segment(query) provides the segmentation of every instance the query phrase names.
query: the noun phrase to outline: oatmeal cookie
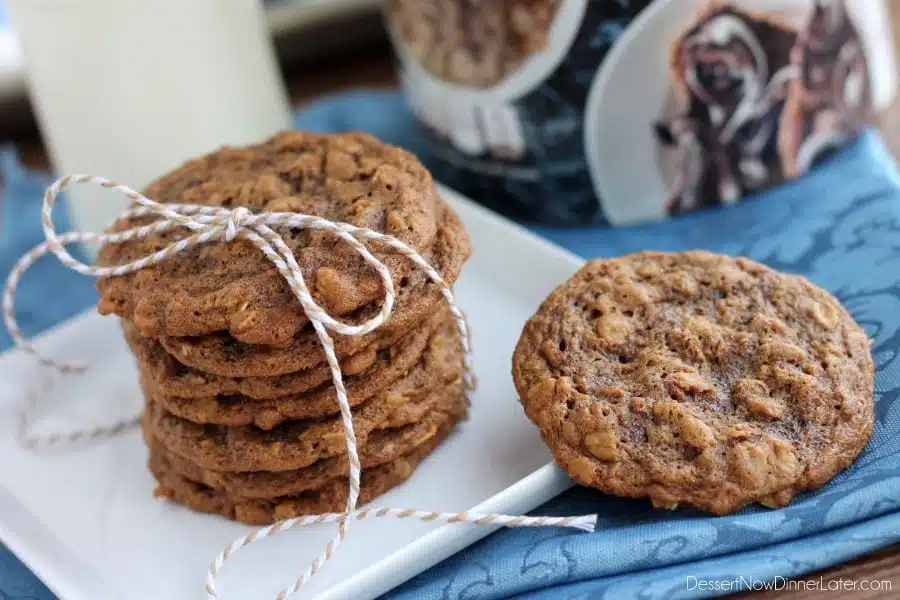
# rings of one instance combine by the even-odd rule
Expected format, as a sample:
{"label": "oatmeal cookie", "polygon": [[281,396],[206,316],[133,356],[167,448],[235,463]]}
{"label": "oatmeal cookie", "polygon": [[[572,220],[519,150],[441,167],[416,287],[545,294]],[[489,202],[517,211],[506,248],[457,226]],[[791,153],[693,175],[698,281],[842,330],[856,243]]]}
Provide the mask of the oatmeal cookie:
{"label": "oatmeal cookie", "polygon": [[[276,472],[262,471],[230,472],[207,470],[168,451],[152,437],[145,425],[145,436],[152,452],[164,456],[173,471],[186,478],[234,497],[266,499],[300,494],[326,486],[336,479],[346,479],[349,473],[347,456],[341,455],[320,460],[305,468]],[[414,451],[421,446],[445,438],[454,425],[466,414],[467,406],[463,396],[448,396],[443,402],[425,415],[422,420],[400,427],[375,431],[370,435],[366,444],[358,449],[362,469],[369,470],[391,462]]]}
{"label": "oatmeal cookie", "polygon": [[[283,423],[269,431],[253,426],[230,427],[208,424],[198,424],[176,416],[151,402],[147,408],[147,416],[152,433],[168,450],[206,469],[220,471],[287,471],[306,467],[321,459],[344,454],[346,446],[343,424],[339,416]],[[463,394],[462,365],[455,367],[456,379],[446,380],[447,374],[436,375],[429,381],[423,382],[416,378],[406,378],[388,390],[353,409],[353,423],[358,446],[365,445],[372,431],[400,427],[417,422],[448,397],[457,397]]]}
{"label": "oatmeal cookie", "polygon": [[[163,337],[158,339],[165,350],[183,364],[210,373],[226,377],[270,377],[300,371],[324,364],[325,356],[321,344],[311,326],[306,326],[284,344],[265,346],[245,343],[225,332],[198,337]],[[409,333],[430,317],[446,302],[439,287],[417,268],[399,280],[396,290],[396,303],[391,317],[377,330],[362,336],[350,337],[332,333],[337,356],[342,359],[355,354],[375,344],[383,347],[385,339],[391,340]],[[457,214],[447,207],[433,245],[423,254],[423,258],[437,270],[448,284],[454,284],[470,252],[469,239]],[[340,319],[346,323],[361,323],[375,316],[381,307],[371,304]]]}
{"label": "oatmeal cookie", "polygon": [[593,260],[548,297],[525,327],[513,357],[513,376],[522,404],[560,464],[577,482],[618,496],[649,497],[655,506],[669,508],[684,504],[722,515],[754,502],[774,507],[786,505],[797,492],[818,488],[852,462],[868,442],[873,426],[873,364],[867,335],[835,298],[802,277],[783,274],[747,259],[696,251],[675,254],[648,252],[607,260]]}
{"label": "oatmeal cookie", "polygon": [[[360,133],[322,135],[292,131],[280,133],[262,144],[238,148],[227,147],[187,163],[148,186],[144,195],[158,202],[197,204],[218,207],[245,207],[253,211],[298,212],[363,227],[394,236],[421,253],[430,247],[437,233],[439,196],[429,173],[414,155]],[[131,318],[144,336],[193,336],[224,332],[247,344],[275,344],[287,342],[308,323],[305,315],[277,268],[250,242],[240,240],[204,244],[132,274],[98,279],[99,312]],[[286,244],[292,251],[316,301],[333,315],[346,315],[382,298],[382,281],[351,247],[329,232],[297,229],[283,233]],[[101,247],[97,263],[106,266],[126,263],[148,255],[190,234],[182,229]],[[397,285],[411,271],[411,262],[398,254],[371,247],[390,270]],[[116,222],[115,229],[130,228],[150,222],[150,217]]]}
{"label": "oatmeal cookie", "polygon": [[[326,417],[339,412],[336,394],[329,375],[328,382],[306,393],[283,395],[270,399],[259,400],[233,394],[218,395],[196,398],[184,398],[161,393],[153,381],[142,375],[141,384],[147,398],[172,414],[196,423],[235,426],[253,425],[269,431],[286,421]],[[442,379],[456,379],[462,359],[458,327],[448,313],[442,313],[443,321],[438,328],[426,333],[422,345],[416,344],[419,352],[410,356],[400,355],[406,360],[396,363],[384,363],[380,369],[365,373],[358,377],[346,377],[344,381],[350,406],[357,406],[380,394],[398,389],[418,391],[425,390],[436,381],[436,374]]]}
{"label": "oatmeal cookie", "polygon": [[[245,498],[231,495],[180,475],[172,468],[165,455],[151,451],[149,466],[158,484],[154,492],[156,497],[169,499],[197,511],[218,514],[234,520],[253,525],[263,525],[298,516],[344,511],[348,492],[348,482],[342,478],[332,480],[319,488],[294,495],[270,499]],[[436,448],[444,439],[436,435],[407,454],[392,461],[362,472],[360,488],[359,505],[363,505],[406,481],[422,460]]]}

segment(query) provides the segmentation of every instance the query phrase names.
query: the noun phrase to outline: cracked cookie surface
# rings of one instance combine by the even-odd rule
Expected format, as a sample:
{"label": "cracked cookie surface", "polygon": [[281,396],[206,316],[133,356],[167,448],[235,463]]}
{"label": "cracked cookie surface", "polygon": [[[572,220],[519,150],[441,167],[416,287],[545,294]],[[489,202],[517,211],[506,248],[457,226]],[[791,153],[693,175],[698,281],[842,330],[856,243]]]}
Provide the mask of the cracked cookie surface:
{"label": "cracked cookie surface", "polygon": [[[428,172],[413,155],[360,133],[322,135],[291,131],[281,133],[261,144],[239,148],[225,148],[189,162],[148,186],[144,194],[157,202],[195,204],[227,208],[242,206],[256,212],[299,212],[366,228],[395,237],[421,253],[430,247],[438,230],[438,193]],[[198,336],[222,331],[247,344],[284,344],[307,324],[307,319],[283,278],[255,245],[240,238],[230,243],[216,242],[194,247],[170,259],[128,275],[98,279],[98,311],[131,319],[144,336]],[[329,232],[298,229],[280,233],[299,264],[314,299],[333,315],[345,315],[379,300],[383,295],[381,279],[348,244]],[[189,234],[182,229],[116,244],[107,244],[99,250],[98,265],[123,264],[151,254]],[[373,253],[387,265],[397,285],[411,271],[410,261],[395,253],[382,251],[372,244]],[[116,222],[117,230],[150,222],[149,218]]]}
{"label": "cracked cookie surface", "polygon": [[[164,337],[158,338],[165,350],[183,364],[210,373],[226,377],[267,377],[302,371],[325,363],[325,355],[320,343],[311,326],[306,326],[283,344],[265,346],[245,343],[224,332],[198,337]],[[390,318],[378,329],[362,336],[352,337],[332,333],[336,355],[342,359],[360,352],[374,344],[384,347],[385,340],[394,340],[410,332],[434,314],[445,300],[439,287],[431,281],[423,271],[416,269],[399,279],[396,288],[396,303]],[[441,201],[442,216],[434,242],[429,249],[422,253],[423,258],[437,270],[450,286],[457,280],[463,264],[470,254],[469,238],[458,215]],[[370,304],[340,319],[344,323],[359,324],[375,316],[380,309],[380,305]]]}
{"label": "cracked cookie surface", "polygon": [[684,504],[725,515],[755,501],[771,507],[785,506],[797,492],[819,487],[853,462],[872,434],[874,369],[867,335],[835,298],[802,277],[783,274],[747,259],[696,251],[675,254],[648,252],[589,263],[552,293],[525,326],[513,357],[513,376],[522,404],[559,463],[578,483],[625,497],[649,497],[656,507],[672,508]]}

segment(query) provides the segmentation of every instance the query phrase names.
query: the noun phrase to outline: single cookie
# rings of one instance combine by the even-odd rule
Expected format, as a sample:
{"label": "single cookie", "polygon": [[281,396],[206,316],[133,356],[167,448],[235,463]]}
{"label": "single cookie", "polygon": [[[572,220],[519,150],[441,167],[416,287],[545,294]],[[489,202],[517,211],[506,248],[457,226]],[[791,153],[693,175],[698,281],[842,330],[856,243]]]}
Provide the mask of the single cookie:
{"label": "single cookie", "polygon": [[429,72],[440,79],[473,87],[488,87],[498,84],[509,74],[517,70],[529,56],[546,48],[552,23],[559,5],[560,0],[503,0],[488,2],[478,2],[471,0],[392,0],[387,3],[386,13],[397,41]]}
{"label": "single cookie", "polygon": [[801,277],[783,274],[749,260],[697,251],[675,254],[649,252],[590,262],[549,296],[526,325],[513,356],[513,377],[522,403],[556,459],[577,482],[620,496],[650,498],[655,506],[669,508],[685,503],[721,515],[755,502],[774,507],[786,505],[797,491],[817,488],[849,465],[865,446],[873,427],[873,365],[868,337],[836,299]]}
{"label": "single cookie", "polygon": [[[301,371],[325,363],[325,356],[321,344],[311,326],[307,327],[295,335],[288,343],[277,346],[264,346],[243,343],[224,332],[200,337],[164,337],[159,340],[167,352],[186,365],[207,372],[228,377],[266,377]],[[376,330],[363,336],[349,337],[332,333],[336,353],[340,359],[350,356],[383,339],[408,333],[437,311],[440,303],[446,302],[438,286],[430,281],[425,273],[417,268],[399,281],[395,307],[390,319]],[[422,255],[441,275],[448,284],[455,282],[470,251],[469,239],[458,216],[448,206],[434,245]],[[345,323],[361,323],[375,316],[380,307],[370,305],[342,319]]]}
{"label": "single cookie", "polygon": [[[214,396],[203,398],[181,398],[156,392],[154,384],[142,375],[141,384],[145,394],[150,400],[172,414],[194,422],[233,426],[253,425],[268,431],[286,421],[319,418],[337,414],[339,410],[335,389],[330,381],[312,391],[298,395],[290,395],[268,400],[259,400],[233,395]],[[422,382],[432,379],[434,369],[450,369],[450,377],[456,377],[461,358],[458,341],[460,334],[456,323],[447,313],[443,313],[443,323],[433,332],[425,331],[426,343],[419,344],[420,353],[405,357],[405,364],[385,364],[383,368],[370,375],[344,379],[350,406],[356,406],[391,387],[402,377],[411,380],[401,385],[413,390],[414,382]]]}
{"label": "single cookie", "polygon": [[[349,487],[347,481],[340,479],[333,480],[322,487],[296,495],[267,500],[236,497],[193,481],[175,472],[164,456],[151,451],[149,466],[159,484],[153,494],[159,498],[166,498],[198,511],[223,515],[227,518],[254,525],[262,525],[285,519],[299,516],[344,511]],[[362,472],[358,505],[362,506],[407,480],[421,461],[443,441],[442,436],[434,436],[408,454],[383,465]]]}
{"label": "single cookie", "polygon": [[[432,244],[437,230],[439,195],[428,172],[414,155],[359,133],[321,135],[291,131],[278,134],[266,143],[240,148],[226,148],[190,162],[148,186],[146,195],[157,202],[198,204],[219,207],[246,207],[254,211],[299,212],[370,229],[396,237],[421,253]],[[308,320],[276,267],[252,243],[240,240],[201,245],[130,275],[98,279],[99,311],[132,319],[145,336],[195,336],[224,330],[242,342],[254,344],[286,343]],[[297,229],[284,232],[284,240],[295,256],[315,299],[333,315],[346,315],[382,297],[381,279],[350,247],[329,232]],[[97,258],[100,265],[120,265],[147,256],[190,234],[184,229],[101,247]],[[395,253],[380,251],[375,243],[369,247],[386,264],[398,283],[412,270],[409,261]],[[117,230],[150,223],[150,217],[117,222]]]}
{"label": "single cookie", "polygon": [[[260,471],[240,472],[225,472],[206,470],[189,461],[169,452],[152,437],[145,423],[145,435],[152,452],[163,455],[175,473],[193,481],[224,492],[233,497],[254,498],[273,498],[298,494],[323,487],[336,479],[347,477],[349,472],[348,460],[344,454],[321,460],[303,469],[275,472]],[[443,439],[449,432],[466,414],[467,406],[464,396],[448,397],[438,406],[427,413],[421,421],[393,429],[377,430],[370,435],[366,444],[358,450],[362,469],[373,469],[403,456],[436,438]]]}
{"label": "single cookie", "polygon": [[[147,412],[153,435],[172,452],[206,469],[224,471],[284,471],[306,467],[321,459],[345,453],[346,445],[343,424],[340,415],[311,420],[286,422],[269,431],[252,426],[232,427],[197,424],[169,413],[157,404],[149,401]],[[462,394],[462,358],[456,362],[419,368],[390,388],[353,409],[353,425],[358,445],[364,445],[372,431],[397,427],[415,422],[445,398]]]}
{"label": "single cookie", "polygon": [[[271,377],[233,378],[211,374],[183,365],[165,351],[156,339],[142,337],[130,321],[123,320],[122,324],[127,343],[136,357],[141,374],[150,384],[150,392],[154,397],[165,396],[174,397],[173,402],[196,400],[198,405],[210,406],[217,396],[235,396],[258,400],[264,400],[309,392],[332,380],[328,365],[321,365],[302,371]],[[379,390],[395,380],[418,360],[435,330],[448,319],[449,310],[441,309],[413,332],[397,339],[385,337],[358,353],[344,359],[340,364],[345,384],[350,388]]]}

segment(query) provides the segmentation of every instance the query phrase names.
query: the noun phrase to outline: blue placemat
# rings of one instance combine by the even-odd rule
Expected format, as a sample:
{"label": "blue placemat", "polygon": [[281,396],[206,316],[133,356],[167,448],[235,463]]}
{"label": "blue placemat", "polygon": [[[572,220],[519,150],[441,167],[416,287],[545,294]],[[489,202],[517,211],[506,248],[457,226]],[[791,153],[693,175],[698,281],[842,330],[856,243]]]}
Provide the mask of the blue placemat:
{"label": "blue placemat", "polygon": [[[752,508],[727,517],[712,517],[686,510],[668,512],[652,510],[647,502],[617,499],[581,488],[567,492],[536,511],[545,514],[600,513],[600,530],[594,534],[574,534],[557,530],[512,530],[498,532],[440,564],[386,595],[386,599],[483,600],[511,597],[542,599],[694,598],[725,594],[833,565],[900,540],[900,366],[900,175],[877,135],[868,131],[853,145],[804,178],[728,209],[704,212],[666,223],[615,230],[559,230],[540,228],[538,232],[584,256],[614,255],[648,248],[673,250],[696,248],[746,255],[784,270],[801,273],[836,294],[873,338],[876,367],[876,420],[874,437],[856,464],[816,493],[799,496],[787,509],[775,510]],[[424,145],[411,126],[407,109],[396,94],[361,92],[334,97],[308,107],[297,119],[298,127],[323,131],[362,129],[421,153]],[[92,303],[94,295],[91,282],[76,278],[48,259],[24,283],[22,304],[29,306],[25,327],[33,332]],[[6,185],[0,267],[5,270],[20,252],[39,240],[36,212],[44,176],[22,172],[7,151],[1,162]],[[0,554],[0,598],[45,600],[53,597],[11,554]]]}

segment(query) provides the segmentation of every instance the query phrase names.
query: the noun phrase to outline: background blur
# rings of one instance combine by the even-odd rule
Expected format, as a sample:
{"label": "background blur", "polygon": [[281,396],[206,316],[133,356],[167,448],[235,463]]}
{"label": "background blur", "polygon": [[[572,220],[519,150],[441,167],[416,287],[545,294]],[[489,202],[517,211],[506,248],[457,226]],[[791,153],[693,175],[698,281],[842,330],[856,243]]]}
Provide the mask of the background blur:
{"label": "background blur", "polygon": [[[302,104],[322,94],[354,87],[395,87],[397,83],[390,47],[379,10],[379,0],[263,0],[269,29],[275,43],[280,65],[294,104]],[[0,141],[15,141],[26,163],[35,166],[47,166],[37,135],[37,128],[26,97],[22,54],[10,29],[5,8],[6,0],[0,0]],[[894,155],[900,157],[900,102],[895,101],[889,110],[878,116],[880,129]],[[900,39],[900,0],[890,0],[895,41]]]}
{"label": "background blur", "polygon": [[[268,28],[275,42],[280,62],[283,68],[296,71],[327,57],[329,62],[341,63],[351,56],[360,54],[361,49],[368,47],[378,48],[376,55],[387,56],[388,46],[378,7],[380,0],[263,0]],[[35,132],[35,124],[27,103],[24,76],[23,57],[15,36],[10,29],[5,0],[0,0],[0,140],[26,138]]]}

